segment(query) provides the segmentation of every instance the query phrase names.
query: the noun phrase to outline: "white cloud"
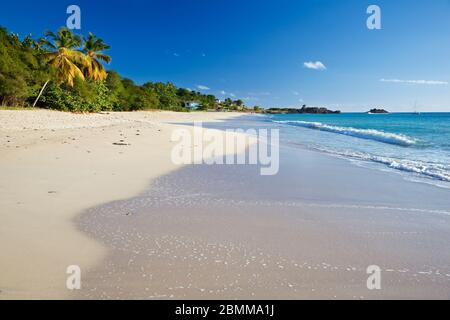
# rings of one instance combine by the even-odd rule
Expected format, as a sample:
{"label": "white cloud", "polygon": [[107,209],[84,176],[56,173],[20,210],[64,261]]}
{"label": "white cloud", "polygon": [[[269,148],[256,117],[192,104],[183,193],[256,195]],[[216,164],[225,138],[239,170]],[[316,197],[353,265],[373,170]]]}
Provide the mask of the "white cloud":
{"label": "white cloud", "polygon": [[304,67],[309,68],[307,69],[320,70],[326,70],[326,66],[321,62],[320,61],[312,62],[314,61],[310,61],[308,62],[304,62]]}
{"label": "white cloud", "polygon": [[236,96],[235,94],[230,92],[225,92],[227,91],[224,90],[220,91],[220,94],[223,95],[228,95],[232,97],[236,97]]}
{"label": "white cloud", "polygon": [[204,85],[197,85],[197,88],[201,90],[210,90],[210,88]]}
{"label": "white cloud", "polygon": [[446,85],[450,84],[446,81],[428,80],[409,80],[391,79],[380,79],[381,82],[398,83],[414,84],[433,85]]}
{"label": "white cloud", "polygon": [[176,57],[180,57],[180,54],[176,53],[174,53],[172,54]]}
{"label": "white cloud", "polygon": [[297,91],[292,91],[292,94],[296,96],[298,96],[300,93]]}

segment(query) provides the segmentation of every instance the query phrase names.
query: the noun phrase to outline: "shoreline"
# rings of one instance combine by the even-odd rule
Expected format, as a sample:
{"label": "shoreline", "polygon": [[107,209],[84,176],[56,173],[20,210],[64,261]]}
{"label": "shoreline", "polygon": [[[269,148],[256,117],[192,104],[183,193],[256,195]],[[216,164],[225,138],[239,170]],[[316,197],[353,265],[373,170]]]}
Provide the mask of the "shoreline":
{"label": "shoreline", "polygon": [[[170,140],[171,131],[178,126],[174,122],[205,121],[219,121],[239,116],[231,113],[180,113],[160,111],[79,115],[54,111],[39,110],[27,111],[8,111],[0,110],[1,151],[0,191],[1,195],[0,210],[0,250],[7,259],[0,259],[0,299],[59,299],[68,295],[65,285],[67,266],[76,264],[83,268],[87,268],[100,261],[106,253],[105,248],[79,231],[73,223],[73,219],[89,208],[109,201],[131,197],[145,189],[149,181],[180,167],[171,163],[169,157],[172,144]],[[112,145],[122,140],[126,142],[128,146]]]}
{"label": "shoreline", "polygon": [[[350,160],[359,165],[368,166],[401,173],[408,179],[418,180],[445,188],[450,188],[450,168],[448,164],[450,160],[449,150],[445,143],[445,119],[430,118],[430,114],[426,113],[421,117],[413,116],[393,118],[388,121],[379,121],[367,116],[354,114],[346,118],[335,117],[328,119],[324,116],[299,117],[274,117],[272,121],[289,133],[292,138],[292,144],[305,147],[311,150],[315,150]],[[433,130],[432,122],[437,127]],[[437,134],[442,131],[442,135]]]}
{"label": "shoreline", "polygon": [[[88,271],[85,291],[74,294],[73,298],[94,299],[403,299],[429,298],[446,299],[450,291],[450,256],[445,253],[445,243],[450,242],[449,216],[430,211],[427,205],[411,201],[419,194],[426,194],[442,201],[432,205],[438,207],[449,206],[449,200],[443,199],[444,191],[434,187],[408,182],[397,176],[365,168],[356,167],[344,160],[340,160],[312,151],[283,148],[282,155],[283,171],[280,176],[260,178],[257,168],[249,166],[187,166],[157,179],[143,193],[124,201],[115,201],[87,210],[78,221],[80,228],[110,248],[110,253],[100,265]],[[383,290],[370,291],[366,287],[368,265],[380,265],[383,277]],[[309,169],[312,165],[325,170],[336,184]],[[371,196],[374,190],[384,190],[389,186],[387,192],[375,199]],[[411,194],[411,198],[394,191],[399,186]],[[356,177],[364,175],[373,185],[369,186]],[[303,168],[295,169],[299,160]]]}
{"label": "shoreline", "polygon": [[[280,173],[276,176],[261,177],[257,166],[188,165],[177,166],[170,163],[170,131],[175,128],[189,129],[191,121],[205,121],[205,129],[222,130],[228,126],[242,128],[259,125],[241,114],[205,113],[140,112],[97,115],[79,115],[39,111],[37,119],[30,114],[0,113],[9,128],[1,128],[12,142],[9,146],[2,140],[1,185],[0,249],[11,259],[0,261],[0,299],[101,299],[108,298],[133,299],[381,299],[446,298],[450,292],[450,255],[445,254],[445,245],[450,239],[450,216],[440,213],[450,206],[448,190],[403,179],[400,175],[357,166],[346,159],[339,159],[326,153],[282,145]],[[369,292],[365,286],[367,276],[365,268],[371,264],[380,265],[387,289]],[[82,272],[82,291],[72,293],[65,288],[66,266],[80,265]],[[127,145],[112,145],[122,141]]]}
{"label": "shoreline", "polygon": [[[93,299],[405,299],[428,298],[445,299],[450,292],[450,256],[445,253],[446,244],[450,239],[450,216],[441,213],[450,206],[448,191],[433,186],[407,181],[398,175],[356,166],[347,161],[314,151],[282,146],[280,176],[261,177],[256,166],[187,166],[157,179],[142,193],[124,201],[115,201],[87,210],[78,222],[81,229],[110,248],[110,253],[100,265],[88,271],[86,290],[75,294],[72,298]],[[383,277],[383,290],[368,291],[366,267],[379,264]],[[246,119],[236,119],[210,128],[229,126],[245,127]],[[421,201],[418,195],[426,197],[427,201]]]}

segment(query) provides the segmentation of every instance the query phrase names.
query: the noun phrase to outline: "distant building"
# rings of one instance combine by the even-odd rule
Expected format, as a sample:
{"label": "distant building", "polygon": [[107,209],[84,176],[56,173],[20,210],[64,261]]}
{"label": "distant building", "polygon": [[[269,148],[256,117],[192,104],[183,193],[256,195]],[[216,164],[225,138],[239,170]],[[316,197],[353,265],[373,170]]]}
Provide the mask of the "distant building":
{"label": "distant building", "polygon": [[196,110],[200,108],[201,106],[201,104],[196,102],[184,102],[183,105],[186,109],[192,110]]}

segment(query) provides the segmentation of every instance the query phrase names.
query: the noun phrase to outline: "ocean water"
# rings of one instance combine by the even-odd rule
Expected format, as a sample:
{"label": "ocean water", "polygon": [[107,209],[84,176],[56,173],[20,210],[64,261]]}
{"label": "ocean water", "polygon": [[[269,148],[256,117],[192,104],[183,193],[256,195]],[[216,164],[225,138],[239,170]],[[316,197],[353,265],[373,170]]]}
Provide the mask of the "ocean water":
{"label": "ocean water", "polygon": [[301,146],[328,153],[354,161],[359,164],[397,172],[403,174],[406,178],[435,184],[444,187],[450,187],[450,113],[424,113],[418,114],[408,113],[375,114],[357,113],[346,113],[342,114],[322,115],[297,114],[289,115],[270,115],[266,119],[281,129],[281,135],[283,142],[293,145]]}

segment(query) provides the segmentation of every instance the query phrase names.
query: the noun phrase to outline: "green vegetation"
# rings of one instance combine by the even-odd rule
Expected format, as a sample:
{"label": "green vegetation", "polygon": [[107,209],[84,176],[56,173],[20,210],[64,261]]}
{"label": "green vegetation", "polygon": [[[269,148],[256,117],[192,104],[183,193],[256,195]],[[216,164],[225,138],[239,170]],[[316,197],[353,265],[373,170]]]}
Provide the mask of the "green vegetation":
{"label": "green vegetation", "polygon": [[105,71],[104,64],[109,64],[112,58],[103,52],[111,48],[101,39],[91,33],[85,38],[73,33],[68,28],[62,28],[56,32],[47,32],[44,37],[36,40],[28,36],[22,40],[15,33],[10,33],[4,28],[0,27],[0,106],[11,109],[20,108],[39,107],[74,112],[127,111],[157,109],[180,111],[188,111],[193,104],[200,110],[243,111],[262,111],[259,107],[248,109],[241,100],[231,100],[219,101],[215,96],[176,87],[173,83],[149,82],[142,85],[135,84],[132,80],[121,77],[116,71]]}

